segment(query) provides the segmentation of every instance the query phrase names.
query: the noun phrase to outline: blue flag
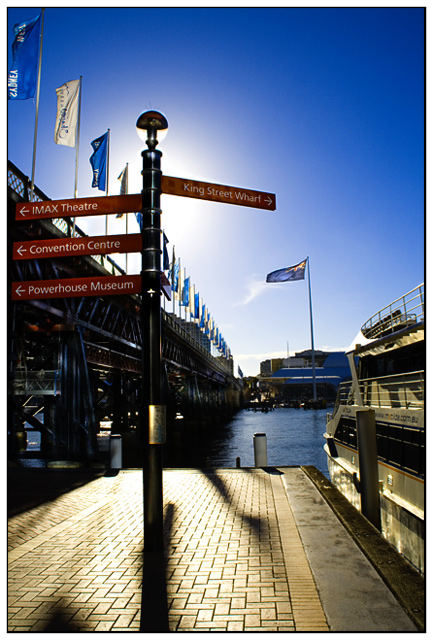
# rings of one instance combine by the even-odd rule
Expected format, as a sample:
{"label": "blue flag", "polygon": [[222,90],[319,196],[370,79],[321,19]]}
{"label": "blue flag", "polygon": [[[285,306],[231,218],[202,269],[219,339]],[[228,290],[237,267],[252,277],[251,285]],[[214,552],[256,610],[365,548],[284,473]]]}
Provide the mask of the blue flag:
{"label": "blue flag", "polygon": [[244,375],[240,367],[238,365],[238,375],[241,379],[242,377],[243,379]]}
{"label": "blue flag", "polygon": [[182,299],[181,303],[184,307],[189,305],[189,295],[190,279],[191,278],[187,277],[184,282],[182,294]]}
{"label": "blue flag", "polygon": [[194,298],[194,317],[198,319],[199,317],[199,293],[195,293]]}
{"label": "blue flag", "polygon": [[205,328],[205,321],[206,311],[205,304],[203,304],[202,307],[202,311],[200,319],[199,327],[201,328]]}
{"label": "blue flag", "polygon": [[13,62],[8,75],[8,99],[26,100],[34,97],[36,89],[41,25],[41,14],[30,20],[21,23],[14,26],[15,39],[12,45]]}
{"label": "blue flag", "polygon": [[300,280],[304,279],[305,275],[305,271],[307,259],[306,259],[297,265],[277,270],[268,274],[265,282],[274,283],[290,281]]}
{"label": "blue flag", "polygon": [[179,291],[178,290],[179,274],[179,260],[172,262],[172,266],[171,273],[170,275],[169,273],[169,278],[171,274],[171,276],[172,290],[175,292]]}
{"label": "blue flag", "polygon": [[163,233],[163,271],[165,271],[169,269],[170,268],[170,264],[169,257],[167,249],[167,245],[169,241],[164,231]]}
{"label": "blue flag", "polygon": [[108,150],[108,131],[104,134],[90,143],[94,151],[89,160],[93,170],[93,176],[92,187],[96,187],[100,190],[106,191],[107,158]]}

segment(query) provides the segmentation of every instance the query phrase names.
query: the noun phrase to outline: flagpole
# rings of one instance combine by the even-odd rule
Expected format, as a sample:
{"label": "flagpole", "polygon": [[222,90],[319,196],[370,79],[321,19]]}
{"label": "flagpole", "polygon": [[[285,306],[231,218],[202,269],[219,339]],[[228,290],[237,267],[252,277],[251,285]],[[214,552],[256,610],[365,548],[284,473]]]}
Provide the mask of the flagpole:
{"label": "flagpole", "polygon": [[[78,173],[78,168],[79,146],[80,132],[81,110],[81,103],[82,81],[82,76],[80,76],[79,92],[78,113],[78,117],[75,148],[76,149],[75,166],[75,173],[74,194],[74,198],[77,198]],[[74,216],[73,221],[72,237],[75,237],[75,224],[76,220]]]}
{"label": "flagpole", "polygon": [[309,298],[310,314],[310,321],[311,339],[312,361],[313,390],[313,400],[315,401],[317,400],[316,391],[316,383],[315,368],[314,345],[313,323],[312,308],[311,284],[310,273],[310,268],[309,257],[307,257],[308,271]]}
{"label": "flagpole", "polygon": [[[125,167],[126,173],[126,193],[129,194],[128,172],[128,167],[129,163],[126,163],[126,169]],[[126,253],[125,260],[125,269],[126,275],[128,272],[128,253]],[[125,214],[126,218],[126,228],[125,226],[126,231],[126,235],[128,235],[128,213]]]}
{"label": "flagpole", "polygon": [[42,7],[41,23],[41,27],[39,49],[38,74],[37,86],[36,103],[35,124],[34,137],[33,152],[32,167],[31,186],[30,201],[33,201],[35,170],[36,152],[37,136],[39,109],[40,85],[41,79],[41,67],[42,55],[43,35],[44,17],[44,13],[45,9]]}
{"label": "flagpole", "polygon": [[[106,196],[108,196],[109,182],[109,170],[110,148],[110,129],[108,129],[107,147],[106,168]],[[108,215],[106,215],[105,222],[105,234],[107,237],[108,233]]]}

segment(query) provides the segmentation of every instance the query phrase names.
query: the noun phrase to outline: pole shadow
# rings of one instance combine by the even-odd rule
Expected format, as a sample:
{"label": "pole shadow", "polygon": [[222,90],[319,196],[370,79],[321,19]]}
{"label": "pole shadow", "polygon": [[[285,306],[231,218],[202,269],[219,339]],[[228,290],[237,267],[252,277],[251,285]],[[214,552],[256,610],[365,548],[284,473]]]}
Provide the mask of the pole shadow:
{"label": "pole shadow", "polygon": [[[166,567],[167,561],[165,544],[163,551],[155,551],[149,552],[143,551],[143,574],[141,598],[140,632],[165,632],[169,631],[169,624],[167,594],[167,588]],[[165,543],[170,539],[174,513],[174,504],[168,504],[164,518],[164,539]]]}

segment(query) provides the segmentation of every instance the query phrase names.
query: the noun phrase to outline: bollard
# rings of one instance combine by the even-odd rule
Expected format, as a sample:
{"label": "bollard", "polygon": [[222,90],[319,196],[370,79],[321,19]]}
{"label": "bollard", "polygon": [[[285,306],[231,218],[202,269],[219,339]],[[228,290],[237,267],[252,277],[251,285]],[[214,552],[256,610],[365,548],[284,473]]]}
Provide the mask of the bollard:
{"label": "bollard", "polygon": [[240,468],[241,464],[241,460],[240,457],[237,457],[236,460],[236,468]]}
{"label": "bollard", "polygon": [[265,433],[255,433],[253,438],[254,446],[254,455],[255,467],[267,467],[267,441]]}
{"label": "bollard", "polygon": [[378,473],[375,411],[370,409],[356,410],[356,428],[358,447],[360,482],[361,504],[361,513],[380,531],[381,527],[379,486]]}
{"label": "bollard", "polygon": [[114,434],[110,436],[110,467],[113,469],[122,469],[122,436],[120,435]]}

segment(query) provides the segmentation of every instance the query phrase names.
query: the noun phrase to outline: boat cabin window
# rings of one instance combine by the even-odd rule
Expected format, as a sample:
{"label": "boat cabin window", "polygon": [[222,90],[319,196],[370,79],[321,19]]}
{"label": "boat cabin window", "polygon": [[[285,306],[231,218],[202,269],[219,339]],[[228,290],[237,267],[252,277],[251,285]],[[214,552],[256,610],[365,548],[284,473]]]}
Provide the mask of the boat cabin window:
{"label": "boat cabin window", "polygon": [[360,379],[366,379],[411,372],[425,370],[425,346],[423,342],[420,342],[374,356],[370,355],[361,358],[359,366],[360,370],[359,375]]}

